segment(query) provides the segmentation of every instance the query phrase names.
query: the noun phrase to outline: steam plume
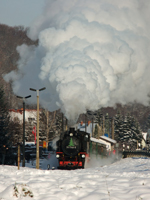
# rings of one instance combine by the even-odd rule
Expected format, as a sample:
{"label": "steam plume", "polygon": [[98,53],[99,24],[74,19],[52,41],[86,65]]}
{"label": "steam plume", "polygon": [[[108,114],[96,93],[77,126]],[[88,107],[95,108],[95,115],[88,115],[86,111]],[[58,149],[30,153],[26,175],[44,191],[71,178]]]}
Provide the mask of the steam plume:
{"label": "steam plume", "polygon": [[36,47],[30,47],[23,45],[17,48],[20,55],[20,59],[18,63],[19,72],[11,72],[5,76],[5,80],[13,79],[13,89],[15,93],[20,95],[31,87],[38,88],[46,86],[46,90],[41,92],[40,103],[52,111],[60,108],[67,118],[71,120],[76,120],[79,114],[86,112],[86,109],[95,110],[103,106],[112,106],[116,103],[124,104],[130,102],[136,101],[147,105],[150,82],[149,76],[150,72],[150,23],[149,19],[150,5],[149,0],[128,0],[124,1],[116,0],[62,0],[47,0],[43,14],[35,22],[30,28],[28,35],[33,40],[39,39],[39,45]]}

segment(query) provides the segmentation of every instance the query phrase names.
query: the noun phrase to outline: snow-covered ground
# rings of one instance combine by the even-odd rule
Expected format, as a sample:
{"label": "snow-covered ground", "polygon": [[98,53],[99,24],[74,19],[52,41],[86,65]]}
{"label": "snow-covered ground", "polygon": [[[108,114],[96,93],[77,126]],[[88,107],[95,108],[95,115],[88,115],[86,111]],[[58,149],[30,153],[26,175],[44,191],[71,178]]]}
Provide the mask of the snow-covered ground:
{"label": "snow-covered ground", "polygon": [[[0,200],[8,200],[23,199],[27,200],[31,199],[36,200],[150,200],[150,158],[125,158],[111,164],[108,160],[102,160],[96,161],[92,160],[86,165],[86,169],[72,170],[69,171],[65,170],[38,170],[31,167],[30,163],[25,165],[29,167],[22,168],[21,166],[19,171],[16,166],[0,166]],[[50,163],[50,160],[54,158],[52,155],[49,161],[45,159],[41,165],[43,167]]]}

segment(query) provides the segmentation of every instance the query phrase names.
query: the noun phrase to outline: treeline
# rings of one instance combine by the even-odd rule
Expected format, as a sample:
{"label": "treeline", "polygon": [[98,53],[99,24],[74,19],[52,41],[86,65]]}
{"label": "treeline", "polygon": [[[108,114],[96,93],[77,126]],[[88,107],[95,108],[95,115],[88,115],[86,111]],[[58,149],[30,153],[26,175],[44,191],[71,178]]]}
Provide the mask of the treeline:
{"label": "treeline", "polygon": [[116,140],[116,141],[119,145],[119,150],[122,151],[123,149],[123,144],[126,150],[127,146],[130,150],[136,150],[138,146],[139,142],[140,144],[143,138],[142,133],[139,122],[132,116],[128,113],[127,115],[123,116],[119,111],[112,117],[111,118],[107,112],[104,116],[100,109],[95,118],[96,125],[93,133],[93,137],[98,138],[103,135],[108,136],[108,137]]}
{"label": "treeline", "polygon": [[24,44],[24,43],[28,45],[37,45],[38,43],[38,41],[34,41],[30,40],[27,36],[27,29],[26,29],[22,26],[10,27],[6,25],[0,24],[0,86],[3,86],[4,91],[6,95],[6,99],[10,108],[17,108],[18,104],[18,100],[13,94],[12,90],[11,83],[6,83],[4,79],[3,80],[3,75],[8,73],[13,70],[17,69],[17,62],[19,58],[19,55],[17,51],[16,50],[17,46]]}

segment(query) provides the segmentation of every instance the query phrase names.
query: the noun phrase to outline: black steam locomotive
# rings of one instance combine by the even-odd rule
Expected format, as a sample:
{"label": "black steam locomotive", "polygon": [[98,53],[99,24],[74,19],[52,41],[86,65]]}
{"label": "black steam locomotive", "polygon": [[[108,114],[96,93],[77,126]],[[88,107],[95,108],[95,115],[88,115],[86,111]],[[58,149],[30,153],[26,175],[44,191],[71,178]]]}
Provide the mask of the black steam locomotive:
{"label": "black steam locomotive", "polygon": [[57,142],[56,156],[59,162],[58,170],[59,169],[71,169],[84,168],[85,160],[85,159],[87,155],[89,144],[90,139],[90,135],[87,133],[83,131],[77,130],[74,129],[76,128],[70,128],[70,130],[62,133],[59,140]]}

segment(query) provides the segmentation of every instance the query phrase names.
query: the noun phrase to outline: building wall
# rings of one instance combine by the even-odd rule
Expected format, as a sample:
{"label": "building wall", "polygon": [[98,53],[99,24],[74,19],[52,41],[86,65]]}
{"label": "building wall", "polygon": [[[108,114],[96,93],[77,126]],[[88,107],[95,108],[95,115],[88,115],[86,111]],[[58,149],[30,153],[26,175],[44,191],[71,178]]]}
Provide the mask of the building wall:
{"label": "building wall", "polygon": [[[142,142],[141,142],[142,148],[146,147],[146,144],[145,141],[146,141],[146,136],[147,136],[147,133],[144,133],[144,132],[142,133],[144,139],[142,139]],[[144,140],[145,139],[145,140]]]}
{"label": "building wall", "polygon": [[[20,123],[23,123],[23,109],[13,110],[15,109],[10,109],[9,112],[12,122],[14,119],[15,118],[17,117],[19,119]],[[26,109],[25,110],[25,121],[31,121],[29,120],[36,121],[37,117],[37,111],[36,110]]]}
{"label": "building wall", "polygon": [[[91,137],[92,135],[92,123],[90,122],[91,123],[87,123],[86,126],[86,132],[90,134]],[[78,129],[81,131],[85,131],[85,123],[79,123],[78,125]],[[93,123],[93,134],[94,132],[94,131],[96,123]]]}
{"label": "building wall", "polygon": [[110,151],[112,150],[111,147],[111,143],[109,142],[104,141],[103,139],[98,139],[101,141],[106,144],[106,149]]}

